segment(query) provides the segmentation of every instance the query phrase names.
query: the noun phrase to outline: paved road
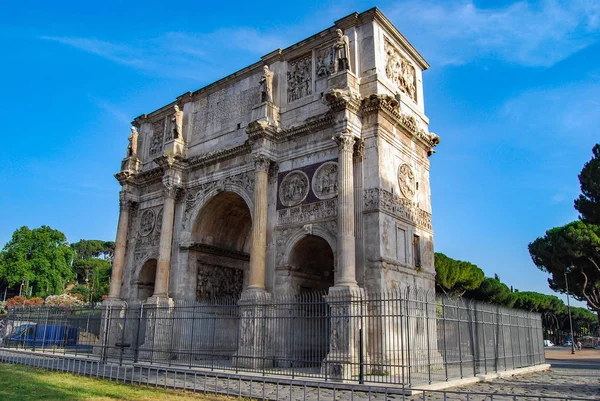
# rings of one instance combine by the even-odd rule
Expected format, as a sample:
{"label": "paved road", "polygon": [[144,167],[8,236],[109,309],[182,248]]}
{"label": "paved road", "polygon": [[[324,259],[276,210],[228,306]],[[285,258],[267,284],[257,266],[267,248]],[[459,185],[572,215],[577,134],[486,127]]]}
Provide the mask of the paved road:
{"label": "paved road", "polygon": [[551,369],[547,371],[514,376],[507,378],[484,382],[462,387],[452,388],[452,390],[494,393],[520,394],[532,396],[550,396],[600,399],[600,349],[585,349],[581,351],[577,351],[575,355],[571,355],[571,350],[563,347],[556,347],[546,349],[546,361],[551,364]]}

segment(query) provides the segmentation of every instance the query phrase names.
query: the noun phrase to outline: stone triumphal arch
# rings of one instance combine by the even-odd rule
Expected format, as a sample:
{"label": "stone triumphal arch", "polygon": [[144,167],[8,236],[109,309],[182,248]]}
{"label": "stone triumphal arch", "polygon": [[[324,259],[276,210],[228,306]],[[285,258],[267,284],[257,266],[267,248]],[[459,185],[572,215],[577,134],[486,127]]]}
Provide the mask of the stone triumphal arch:
{"label": "stone triumphal arch", "polygon": [[[223,296],[239,297],[246,306],[253,298],[320,290],[339,297],[351,297],[358,291],[377,292],[401,285],[434,290],[434,257],[429,175],[429,160],[440,137],[428,131],[428,119],[424,112],[422,73],[429,64],[377,8],[343,17],[329,28],[287,48],[266,54],[261,60],[203,88],[182,94],[174,101],[133,121],[126,155],[116,176],[121,185],[120,214],[108,304],[139,300],[151,305],[168,304],[174,300],[192,301]],[[237,354],[240,365],[253,344],[247,340]]]}

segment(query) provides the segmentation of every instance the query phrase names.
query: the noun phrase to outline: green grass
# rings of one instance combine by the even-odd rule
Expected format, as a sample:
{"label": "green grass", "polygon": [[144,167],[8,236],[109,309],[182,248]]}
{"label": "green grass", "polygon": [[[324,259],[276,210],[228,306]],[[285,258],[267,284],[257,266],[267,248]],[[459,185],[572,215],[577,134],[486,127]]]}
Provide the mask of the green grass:
{"label": "green grass", "polygon": [[170,401],[229,401],[233,398],[214,395],[201,395],[183,391],[148,388],[142,386],[117,384],[110,381],[83,377],[71,374],[51,372],[46,370],[19,365],[0,363],[0,400],[7,401],[71,400],[82,400],[105,401],[119,400]]}

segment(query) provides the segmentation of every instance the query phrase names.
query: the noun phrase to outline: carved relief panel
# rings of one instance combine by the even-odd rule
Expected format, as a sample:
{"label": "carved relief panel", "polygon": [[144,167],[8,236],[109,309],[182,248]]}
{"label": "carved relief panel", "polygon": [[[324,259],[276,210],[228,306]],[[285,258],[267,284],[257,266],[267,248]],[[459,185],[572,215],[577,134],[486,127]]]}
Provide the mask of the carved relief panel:
{"label": "carved relief panel", "polygon": [[399,166],[398,171],[398,182],[401,193],[409,200],[413,200],[415,196],[416,192],[416,182],[415,175],[411,168],[408,164],[404,163]]}
{"label": "carved relief panel", "polygon": [[152,124],[153,130],[152,136],[150,142],[149,154],[152,156],[158,155],[163,149],[164,135],[165,128],[164,125],[164,119],[160,119],[162,120],[157,121]]}
{"label": "carved relief panel", "polygon": [[283,205],[288,207],[297,205],[305,200],[309,191],[309,183],[308,176],[303,172],[297,170],[287,174],[281,183],[279,194],[280,200]]}
{"label": "carved relief panel", "polygon": [[312,189],[316,197],[320,199],[329,199],[337,196],[338,190],[338,166],[336,162],[328,162],[321,165],[316,171],[312,180]]}
{"label": "carved relief panel", "polygon": [[417,102],[417,91],[416,70],[412,63],[399,52],[390,42],[386,40],[384,45],[385,55],[386,55],[385,68],[386,76],[396,84],[400,90],[409,96],[413,101]]}
{"label": "carved relief panel", "polygon": [[334,72],[334,55],[333,46],[330,44],[325,47],[315,50],[315,66],[317,79],[328,77],[330,75]]}
{"label": "carved relief panel", "polygon": [[232,296],[237,297],[241,294],[243,287],[243,270],[215,265],[202,264],[199,262],[197,273],[197,280],[196,299],[199,300],[225,296]]}
{"label": "carved relief panel", "polygon": [[312,94],[312,55],[309,54],[293,61],[288,62],[287,83],[287,99],[288,103],[298,100]]}

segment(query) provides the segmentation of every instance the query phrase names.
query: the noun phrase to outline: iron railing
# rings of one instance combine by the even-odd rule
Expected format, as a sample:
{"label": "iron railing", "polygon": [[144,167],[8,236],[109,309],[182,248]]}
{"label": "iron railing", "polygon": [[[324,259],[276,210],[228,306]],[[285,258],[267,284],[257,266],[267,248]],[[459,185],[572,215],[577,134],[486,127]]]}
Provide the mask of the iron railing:
{"label": "iron railing", "polygon": [[387,293],[367,294],[360,290],[343,296],[309,293],[291,297],[266,295],[247,299],[226,298],[192,302],[188,301],[111,303],[75,308],[35,307],[12,307],[7,317],[7,333],[1,342],[3,347],[77,356],[104,363],[139,364],[185,368],[202,368],[217,372],[252,373],[261,375],[357,383],[384,383],[390,385],[416,386],[545,363],[540,314],[461,299],[454,299],[427,292],[404,289]]}

